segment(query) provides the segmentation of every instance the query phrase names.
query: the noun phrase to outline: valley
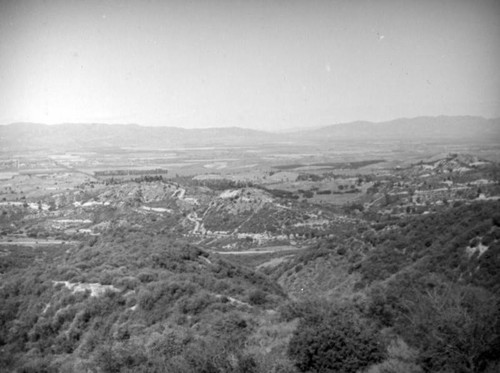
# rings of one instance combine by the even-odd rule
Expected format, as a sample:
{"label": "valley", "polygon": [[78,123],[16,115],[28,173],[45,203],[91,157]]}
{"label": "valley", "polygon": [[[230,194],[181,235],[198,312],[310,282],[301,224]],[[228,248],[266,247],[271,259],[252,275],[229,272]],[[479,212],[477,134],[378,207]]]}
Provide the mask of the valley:
{"label": "valley", "polygon": [[114,132],[124,145],[98,144],[42,135],[46,128],[39,127],[41,147],[29,142],[0,150],[0,366],[4,371],[35,372],[319,372],[341,366],[344,372],[493,372],[500,367],[495,351],[500,342],[500,214],[500,146],[496,141],[443,139],[431,142],[420,139],[335,140],[292,134],[265,136],[251,132],[242,137],[236,128],[204,141],[196,136],[172,146],[158,140],[149,147],[132,143],[127,131],[145,142],[135,127],[124,127]]}

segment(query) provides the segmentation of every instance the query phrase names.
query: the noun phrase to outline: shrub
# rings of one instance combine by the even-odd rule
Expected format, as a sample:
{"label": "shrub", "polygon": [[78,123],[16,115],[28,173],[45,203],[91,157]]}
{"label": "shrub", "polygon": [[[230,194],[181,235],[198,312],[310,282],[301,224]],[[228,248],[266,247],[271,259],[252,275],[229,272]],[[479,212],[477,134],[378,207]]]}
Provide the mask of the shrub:
{"label": "shrub", "polygon": [[251,305],[262,305],[266,303],[267,301],[267,293],[259,289],[252,291],[249,295],[248,299]]}
{"label": "shrub", "polygon": [[236,373],[257,373],[259,372],[258,367],[258,365],[254,357],[250,355],[244,355],[239,357],[238,358],[237,366],[236,371]]}
{"label": "shrub", "polygon": [[375,329],[367,321],[360,317],[352,307],[338,307],[326,304],[322,307],[311,308],[309,313],[302,319],[289,344],[288,355],[294,361],[297,368],[303,372],[319,372],[332,371],[342,373],[354,373],[370,365],[381,361],[384,356],[383,349]]}
{"label": "shrub", "polygon": [[399,328],[402,334],[406,334],[406,338],[420,349],[419,361],[421,366],[427,371],[481,372],[492,361],[498,361],[498,349],[500,345],[500,328],[499,299],[484,289],[466,286],[445,284],[406,301],[409,325],[401,325]]}
{"label": "shrub", "polygon": [[408,346],[402,339],[398,338],[398,339],[391,341],[387,349],[388,355],[386,360],[379,364],[374,365],[369,368],[366,373],[423,373],[423,369],[415,363],[418,356],[418,351]]}
{"label": "shrub", "polygon": [[156,278],[158,277],[156,273],[151,272],[147,271],[149,272],[143,272],[139,273],[138,278],[141,282],[146,283],[152,282],[158,279]]}
{"label": "shrub", "polygon": [[187,314],[195,315],[200,313],[207,308],[210,304],[215,303],[218,299],[208,293],[204,291],[201,291],[194,295],[184,298],[179,301],[179,308],[182,313]]}
{"label": "shrub", "polygon": [[141,308],[147,311],[151,310],[154,306],[157,300],[154,295],[151,291],[145,289],[141,289],[138,296],[138,303]]}
{"label": "shrub", "polygon": [[133,290],[138,287],[139,287],[140,283],[139,279],[135,277],[131,276],[125,276],[127,277],[118,278],[113,281],[113,285],[116,287],[128,290]]}
{"label": "shrub", "polygon": [[189,245],[185,245],[185,247],[181,249],[180,256],[181,260],[196,260],[198,256],[208,256],[208,254],[199,248],[195,246],[191,245],[187,244]]}
{"label": "shrub", "polygon": [[94,359],[94,363],[99,369],[99,371],[112,373],[113,372],[137,371],[137,368],[144,367],[148,361],[146,354],[140,346],[128,344],[118,344],[114,346],[108,345],[110,341],[98,347]]}
{"label": "shrub", "polygon": [[220,315],[213,325],[211,332],[216,339],[222,343],[233,349],[241,347],[246,340],[252,328],[249,321],[246,319],[239,313],[235,311],[231,311],[225,314]]}
{"label": "shrub", "polygon": [[481,243],[486,246],[488,246],[492,243],[494,242],[495,238],[492,234],[487,234],[482,238],[482,242]]}
{"label": "shrub", "polygon": [[288,322],[292,320],[301,316],[303,315],[300,312],[299,307],[297,303],[292,301],[288,301],[280,306],[278,309],[281,321]]}

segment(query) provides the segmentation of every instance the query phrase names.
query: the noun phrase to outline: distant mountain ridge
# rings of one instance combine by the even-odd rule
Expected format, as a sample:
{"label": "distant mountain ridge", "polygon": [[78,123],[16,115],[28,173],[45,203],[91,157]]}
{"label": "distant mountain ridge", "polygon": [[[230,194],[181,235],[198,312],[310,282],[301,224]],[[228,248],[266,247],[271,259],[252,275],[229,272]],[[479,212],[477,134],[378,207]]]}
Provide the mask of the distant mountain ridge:
{"label": "distant mountain ridge", "polygon": [[332,125],[314,129],[276,133],[236,127],[196,129],[187,129],[176,127],[149,127],[132,124],[84,124],[72,123],[53,125],[30,123],[16,123],[0,126],[0,148],[4,150],[74,150],[101,147],[126,148],[158,148],[220,146],[250,146],[281,143],[288,141],[300,143],[321,143],[339,141],[430,141],[477,142],[500,143],[500,118],[491,119],[469,116],[441,116],[433,117],[402,118],[386,122],[375,123],[362,121]]}
{"label": "distant mountain ridge", "polygon": [[311,138],[316,138],[324,140],[387,140],[403,141],[422,140],[430,140],[477,141],[500,142],[500,118],[489,119],[472,116],[439,116],[433,117],[402,118],[390,121],[377,123],[362,121],[326,126],[306,133]]}
{"label": "distant mountain ridge", "polygon": [[30,123],[15,123],[7,125],[0,126],[0,149],[50,149],[59,150],[107,147],[159,148],[212,146],[231,145],[244,145],[250,142],[265,143],[272,135],[265,132],[235,127],[227,128],[190,129],[172,127],[145,127],[137,125],[82,124],[68,124],[50,125]]}

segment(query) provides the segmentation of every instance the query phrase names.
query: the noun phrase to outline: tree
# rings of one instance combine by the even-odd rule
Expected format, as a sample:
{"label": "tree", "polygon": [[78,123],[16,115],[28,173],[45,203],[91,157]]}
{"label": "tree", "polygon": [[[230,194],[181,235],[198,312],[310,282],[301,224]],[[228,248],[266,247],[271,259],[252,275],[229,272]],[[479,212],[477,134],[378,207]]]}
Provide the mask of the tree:
{"label": "tree", "polygon": [[370,365],[381,361],[384,357],[383,348],[379,340],[377,332],[370,323],[359,315],[353,306],[338,306],[325,304],[319,307],[312,305],[305,313],[303,318],[289,343],[288,354],[300,371],[305,372],[325,372],[354,373]]}
{"label": "tree", "polygon": [[421,352],[419,358],[421,365],[429,371],[477,372],[482,372],[489,363],[498,359],[497,353],[500,347],[500,317],[499,300],[492,294],[481,288],[451,284],[442,284],[433,289],[418,293],[412,300],[405,300],[409,325],[401,326],[401,330],[411,342],[419,348]]}

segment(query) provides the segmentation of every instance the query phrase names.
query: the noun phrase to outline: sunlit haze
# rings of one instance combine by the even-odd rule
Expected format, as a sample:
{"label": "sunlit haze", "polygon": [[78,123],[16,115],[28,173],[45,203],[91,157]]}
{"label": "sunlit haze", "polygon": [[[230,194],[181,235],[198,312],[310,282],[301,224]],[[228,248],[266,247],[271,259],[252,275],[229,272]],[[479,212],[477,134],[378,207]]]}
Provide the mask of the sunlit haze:
{"label": "sunlit haze", "polygon": [[84,122],[125,123],[187,127],[216,127],[234,126],[273,130],[326,125],[357,120],[379,121],[424,115],[478,115],[486,117],[500,117],[500,1],[214,1],[50,1],[0,1],[0,124],[24,121],[43,123]]}

